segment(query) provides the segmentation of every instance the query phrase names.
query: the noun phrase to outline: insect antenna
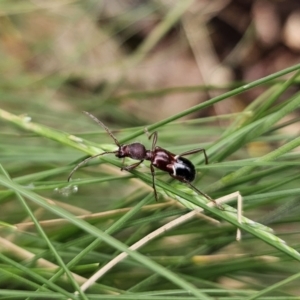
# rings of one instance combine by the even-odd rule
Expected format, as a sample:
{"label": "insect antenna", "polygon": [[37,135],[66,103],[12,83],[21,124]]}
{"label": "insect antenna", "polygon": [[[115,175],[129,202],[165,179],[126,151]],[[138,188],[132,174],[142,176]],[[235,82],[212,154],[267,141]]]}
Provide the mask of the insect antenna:
{"label": "insect antenna", "polygon": [[109,129],[109,128],[104,125],[100,120],[93,115],[88,112],[84,111],[83,112],[96,122],[96,123],[105,129],[105,130],[111,137],[114,141],[117,146],[120,147],[121,147],[121,146],[117,139],[116,138]]}
{"label": "insect antenna", "polygon": [[[75,166],[75,167],[70,173],[68,177],[68,181],[70,181],[71,178],[75,171],[90,160],[103,155],[108,154],[117,154],[118,152],[118,150],[114,151],[106,151],[87,158]],[[84,111],[83,112],[92,119],[98,124],[105,129],[105,130],[111,137],[119,148],[120,150],[121,146],[117,139],[116,138],[108,128],[98,119],[93,115],[88,112]]]}
{"label": "insect antenna", "polygon": [[102,155],[109,154],[115,154],[119,151],[105,151],[107,152],[103,152],[99,154],[97,154],[93,156],[89,157],[82,161],[78,164],[75,167],[70,173],[68,177],[68,182],[69,182],[71,178],[75,171],[83,165],[87,163],[90,160]]}

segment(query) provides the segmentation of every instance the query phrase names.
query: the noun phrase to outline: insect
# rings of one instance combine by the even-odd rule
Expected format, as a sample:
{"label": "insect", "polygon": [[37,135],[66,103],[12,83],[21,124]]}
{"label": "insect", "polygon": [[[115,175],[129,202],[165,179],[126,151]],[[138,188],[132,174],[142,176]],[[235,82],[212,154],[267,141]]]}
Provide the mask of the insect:
{"label": "insect", "polygon": [[185,156],[201,152],[203,152],[205,159],[205,163],[208,164],[208,158],[205,149],[201,148],[187,151],[177,155],[170,152],[156,145],[158,138],[158,133],[154,132],[147,136],[150,141],[152,137],[152,146],[151,150],[147,150],[143,144],[135,142],[135,143],[121,145],[114,135],[112,133],[103,123],[90,113],[84,111],[84,113],[94,120],[98,124],[105,129],[105,130],[114,141],[118,149],[114,151],[106,151],[87,158],[78,164],[71,172],[68,177],[69,182],[75,171],[90,160],[103,155],[110,154],[115,154],[116,157],[123,158],[123,165],[126,157],[140,161],[128,166],[124,166],[120,169],[128,171],[135,169],[145,160],[150,161],[150,168],[152,176],[152,184],[156,201],[158,200],[158,197],[155,184],[155,171],[154,167],[168,173],[172,177],[177,180],[187,184],[192,189],[217,205],[217,203],[209,196],[195,187],[191,182],[195,179],[196,172],[193,164],[183,156]]}

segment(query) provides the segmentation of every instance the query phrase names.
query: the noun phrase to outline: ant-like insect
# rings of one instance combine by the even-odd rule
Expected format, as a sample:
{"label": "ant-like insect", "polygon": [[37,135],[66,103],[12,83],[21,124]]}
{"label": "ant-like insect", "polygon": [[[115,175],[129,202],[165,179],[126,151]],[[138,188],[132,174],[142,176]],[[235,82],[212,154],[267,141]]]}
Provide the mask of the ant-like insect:
{"label": "ant-like insect", "polygon": [[195,178],[196,173],[194,165],[187,159],[182,156],[203,152],[205,159],[205,163],[208,164],[208,158],[205,149],[201,148],[187,151],[180,154],[176,155],[156,145],[158,137],[158,133],[154,132],[148,135],[149,140],[153,137],[151,150],[147,150],[143,144],[139,143],[134,143],[122,145],[119,142],[108,128],[103,123],[90,113],[84,111],[84,113],[105,129],[105,130],[111,137],[119,148],[114,151],[106,151],[88,158],[79,163],[69,174],[68,180],[69,182],[74,172],[80,167],[92,159],[107,154],[115,154],[116,157],[123,158],[123,164],[126,157],[137,160],[139,160],[139,162],[121,168],[121,170],[131,171],[140,165],[145,160],[150,161],[150,168],[152,176],[152,183],[156,202],[158,199],[155,183],[155,172],[154,167],[166,172],[173,178],[185,183],[191,187],[195,191],[216,204],[215,200],[203,192],[199,190],[191,183]]}

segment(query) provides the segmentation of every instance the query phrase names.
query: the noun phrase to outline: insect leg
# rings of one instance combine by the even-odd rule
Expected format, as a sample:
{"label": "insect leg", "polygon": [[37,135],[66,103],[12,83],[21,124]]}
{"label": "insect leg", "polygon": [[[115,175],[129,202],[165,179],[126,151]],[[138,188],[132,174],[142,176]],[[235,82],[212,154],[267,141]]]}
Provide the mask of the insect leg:
{"label": "insect leg", "polygon": [[142,160],[138,162],[131,165],[127,166],[121,168],[122,172],[124,170],[129,171],[135,168],[141,164],[144,160]]}
{"label": "insect leg", "polygon": [[200,152],[203,152],[205,159],[205,163],[208,164],[208,159],[205,149],[201,148],[197,148],[199,149],[195,149],[184,152],[178,155],[175,156],[178,157],[184,156],[188,155],[193,154]]}
{"label": "insect leg", "polygon": [[155,149],[155,148],[157,141],[158,137],[158,133],[156,131],[152,133],[148,136],[149,141],[153,135],[152,147],[152,151],[156,150]]}
{"label": "insect leg", "polygon": [[205,193],[196,188],[196,187],[189,182],[187,181],[182,181],[185,182],[188,186],[189,184],[189,187],[199,194],[200,194],[210,201],[212,201],[219,209],[224,210],[224,208],[208,195]]}
{"label": "insect leg", "polygon": [[212,198],[210,196],[198,189],[190,182],[185,179],[181,177],[170,174],[170,176],[176,179],[181,182],[185,183],[193,190],[197,193],[203,196],[210,201],[212,201],[219,209],[223,210],[225,209]]}
{"label": "insect leg", "polygon": [[158,197],[155,184],[155,172],[152,162],[150,165],[151,175],[152,173],[152,183],[155,197],[156,201],[158,201]]}

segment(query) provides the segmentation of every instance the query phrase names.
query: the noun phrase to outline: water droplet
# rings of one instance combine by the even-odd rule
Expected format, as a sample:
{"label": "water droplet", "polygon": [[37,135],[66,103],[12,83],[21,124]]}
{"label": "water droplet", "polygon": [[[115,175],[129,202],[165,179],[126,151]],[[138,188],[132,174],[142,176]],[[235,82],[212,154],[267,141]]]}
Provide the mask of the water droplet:
{"label": "water droplet", "polygon": [[68,186],[60,188],[56,188],[55,187],[54,192],[63,196],[66,197],[70,196],[70,195],[78,192],[78,186],[76,185],[68,185]]}
{"label": "water droplet", "polygon": [[32,121],[32,118],[28,116],[24,116],[23,121],[24,119],[24,122],[28,123]]}
{"label": "water droplet", "polygon": [[72,193],[77,193],[78,191],[78,186],[77,185],[73,185],[72,188]]}
{"label": "water droplet", "polygon": [[29,185],[24,186],[25,188],[30,189],[34,189],[35,187],[36,186],[32,183],[27,184]]}

